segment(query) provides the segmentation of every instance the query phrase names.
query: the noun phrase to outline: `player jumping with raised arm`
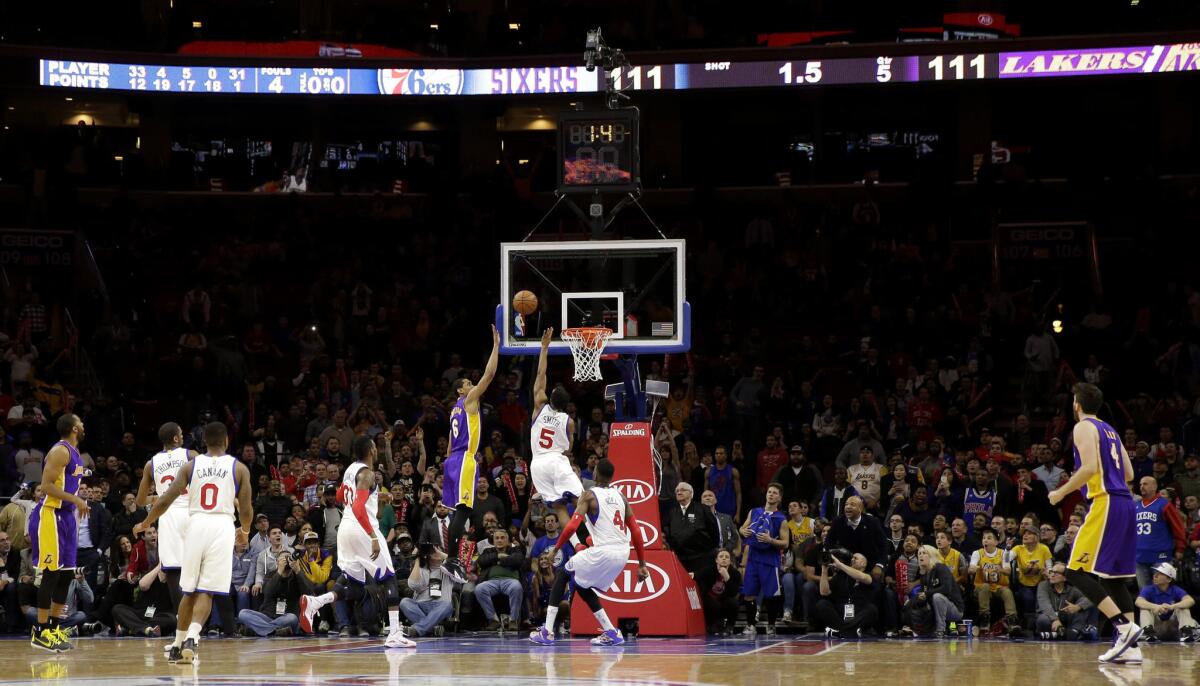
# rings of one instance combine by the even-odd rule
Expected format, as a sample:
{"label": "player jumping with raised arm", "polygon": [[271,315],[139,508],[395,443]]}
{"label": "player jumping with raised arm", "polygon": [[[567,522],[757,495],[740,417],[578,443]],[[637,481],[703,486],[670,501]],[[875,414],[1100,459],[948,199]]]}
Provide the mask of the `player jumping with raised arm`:
{"label": "player jumping with raised arm", "polygon": [[602,630],[601,635],[591,640],[594,645],[615,646],[624,643],[624,637],[612,624],[600,602],[595,589],[607,589],[628,563],[631,539],[635,550],[639,567],[639,580],[649,576],[644,559],[644,547],[639,526],[631,508],[617,489],[609,487],[614,474],[614,467],[608,459],[601,459],[595,470],[596,487],[584,492],[579,500],[577,509],[555,544],[556,554],[583,522],[586,514],[591,533],[591,546],[575,555],[558,571],[550,593],[545,624],[530,634],[530,641],[540,645],[554,645],[553,627],[568,581],[573,579],[578,594],[593,612]]}
{"label": "player jumping with raised arm", "polygon": [[1073,411],[1078,421],[1073,430],[1075,472],[1067,482],[1049,493],[1049,504],[1056,505],[1068,494],[1079,489],[1090,502],[1090,507],[1073,544],[1066,574],[1068,582],[1079,589],[1114,625],[1113,646],[1099,657],[1099,661],[1133,664],[1142,663],[1142,655],[1137,643],[1143,631],[1135,620],[1135,606],[1126,586],[1127,579],[1136,576],[1136,506],[1127,484],[1133,477],[1133,467],[1116,430],[1096,416],[1103,403],[1102,391],[1092,384],[1078,383],[1073,387]]}
{"label": "player jumping with raised arm", "polygon": [[443,465],[443,485],[442,502],[445,506],[454,510],[448,532],[451,549],[447,551],[446,567],[460,577],[466,578],[466,573],[458,556],[457,545],[471,516],[476,489],[477,457],[482,430],[479,408],[480,399],[487,390],[497,371],[500,342],[499,332],[492,325],[493,349],[478,384],[473,384],[469,378],[458,379],[453,385],[458,398],[450,416],[449,455]]}
{"label": "player jumping with raised arm", "polygon": [[533,406],[531,430],[531,455],[530,472],[535,489],[556,512],[561,527],[565,527],[569,521],[568,506],[574,503],[583,491],[582,483],[574,471],[567,453],[571,451],[571,438],[574,434],[574,422],[566,412],[570,397],[565,389],[558,385],[547,397],[546,386],[548,348],[554,329],[550,328],[543,333],[536,377],[533,388]]}

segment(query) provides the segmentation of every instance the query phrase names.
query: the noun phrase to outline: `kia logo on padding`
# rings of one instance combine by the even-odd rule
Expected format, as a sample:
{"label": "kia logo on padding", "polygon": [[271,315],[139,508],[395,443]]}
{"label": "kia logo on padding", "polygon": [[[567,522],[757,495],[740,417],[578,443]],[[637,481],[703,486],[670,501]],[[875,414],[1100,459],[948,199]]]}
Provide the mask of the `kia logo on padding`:
{"label": "kia logo on padding", "polygon": [[612,483],[612,487],[618,490],[630,505],[642,503],[650,500],[655,495],[653,487],[647,482],[637,479],[620,479]]}
{"label": "kia logo on padding", "polygon": [[645,581],[638,579],[638,570],[636,561],[630,561],[614,581],[612,585],[603,592],[596,591],[600,597],[612,602],[623,603],[638,603],[648,601],[661,596],[669,588],[670,579],[666,572],[660,567],[651,563],[646,563],[649,575]]}
{"label": "kia logo on padding", "polygon": [[659,537],[659,532],[655,527],[647,522],[640,520],[637,523],[641,533],[644,546],[649,546],[655,543]]}

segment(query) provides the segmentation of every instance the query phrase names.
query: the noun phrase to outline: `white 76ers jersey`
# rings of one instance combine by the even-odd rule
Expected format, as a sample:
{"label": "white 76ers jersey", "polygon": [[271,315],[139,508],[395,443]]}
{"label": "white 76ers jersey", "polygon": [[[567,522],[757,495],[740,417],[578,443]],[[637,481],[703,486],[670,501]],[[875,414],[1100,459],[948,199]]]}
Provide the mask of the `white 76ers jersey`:
{"label": "white 76ers jersey", "polygon": [[[150,458],[156,496],[162,497],[166,493],[175,479],[179,471],[188,461],[188,449],[181,447],[168,451],[159,453]],[[181,496],[189,496],[189,492],[186,488],[180,497],[172,503],[171,508],[187,508],[189,504],[189,499]]]}
{"label": "white 76ers jersey", "polygon": [[630,545],[631,537],[625,519],[626,503],[624,498],[618,490],[605,487],[594,487],[590,490],[597,502],[598,512],[596,519],[588,523],[588,528],[594,547],[607,546],[622,546],[627,549]]}
{"label": "white 76ers jersey", "polygon": [[540,457],[549,454],[563,454],[570,449],[570,438],[568,434],[568,425],[569,417],[566,413],[555,411],[548,402],[543,407],[531,427],[531,437],[532,459],[536,460]]}
{"label": "white 76ers jersey", "polygon": [[237,496],[236,461],[232,456],[226,455],[219,456],[199,455],[195,459],[189,486],[189,511],[190,515],[203,514],[211,514],[234,515]]}
{"label": "white 76ers jersey", "polygon": [[[341,487],[343,491],[343,501],[347,507],[347,511],[342,520],[342,526],[351,521],[357,525],[357,521],[349,514],[349,507],[354,503],[357,496],[356,480],[360,470],[368,468],[363,462],[354,462],[346,470],[343,477],[343,483]],[[377,518],[378,508],[378,487],[374,487],[371,491],[365,504],[365,508],[369,521],[374,529],[378,531],[378,522]]]}

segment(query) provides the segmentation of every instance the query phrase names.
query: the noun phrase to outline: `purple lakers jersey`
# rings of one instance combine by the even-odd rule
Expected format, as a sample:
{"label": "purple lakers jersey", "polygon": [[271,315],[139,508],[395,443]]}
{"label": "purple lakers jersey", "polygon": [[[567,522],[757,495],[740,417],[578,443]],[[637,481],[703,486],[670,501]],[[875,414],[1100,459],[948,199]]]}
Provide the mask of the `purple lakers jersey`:
{"label": "purple lakers jersey", "polygon": [[458,399],[450,415],[451,434],[450,443],[450,454],[461,454],[473,456],[478,451],[480,432],[480,419],[478,411],[468,412],[465,408],[465,397]]}
{"label": "purple lakers jersey", "polygon": [[[1098,433],[1098,441],[1099,471],[1089,479],[1081,491],[1087,500],[1107,495],[1122,496],[1126,498],[1132,498],[1127,485],[1122,458],[1121,440],[1116,430],[1107,423],[1097,419],[1085,419],[1094,425]],[[1078,447],[1073,448],[1075,470],[1079,469],[1081,462]]]}
{"label": "purple lakers jersey", "polygon": [[[84,475],[85,469],[78,450],[70,444],[64,441],[59,441],[56,445],[61,445],[66,448],[70,456],[69,462],[64,468],[63,475],[56,480],[56,485],[71,495],[77,495],[81,479]],[[63,501],[46,495],[43,502],[45,508],[60,509],[65,512],[72,512],[77,508],[73,503]],[[43,470],[45,463],[45,458],[43,458]]]}

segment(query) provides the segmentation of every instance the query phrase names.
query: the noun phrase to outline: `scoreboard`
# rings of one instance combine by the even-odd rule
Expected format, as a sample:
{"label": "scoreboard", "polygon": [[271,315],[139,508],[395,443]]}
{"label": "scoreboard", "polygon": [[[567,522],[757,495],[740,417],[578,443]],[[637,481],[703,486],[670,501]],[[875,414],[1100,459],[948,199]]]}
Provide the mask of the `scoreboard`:
{"label": "scoreboard", "polygon": [[[967,50],[937,54],[903,54],[902,45],[893,53],[844,58],[635,64],[612,71],[618,89],[640,91],[742,88],[812,88],[827,85],[941,82],[1200,71],[1200,43],[1154,45],[1087,49],[1018,51]],[[580,66],[464,68],[386,67],[382,68],[287,66],[274,67],[159,65],[40,59],[39,84],[48,87],[127,91],[280,95],[363,96],[461,96],[574,93],[597,93],[604,89],[604,70],[588,71]]]}

